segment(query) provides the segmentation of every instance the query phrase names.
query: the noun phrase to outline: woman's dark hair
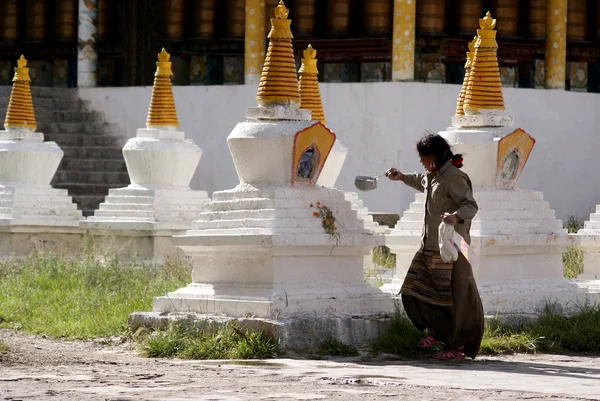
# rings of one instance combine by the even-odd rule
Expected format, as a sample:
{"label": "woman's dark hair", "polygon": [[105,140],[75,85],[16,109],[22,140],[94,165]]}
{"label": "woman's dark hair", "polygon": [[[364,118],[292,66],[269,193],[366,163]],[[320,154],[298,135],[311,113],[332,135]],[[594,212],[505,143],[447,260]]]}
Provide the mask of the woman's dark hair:
{"label": "woman's dark hair", "polygon": [[417,143],[417,149],[418,153],[424,156],[433,156],[437,167],[441,167],[446,161],[451,160],[453,165],[459,168],[463,166],[461,154],[453,154],[450,146],[446,140],[438,134],[428,133]]}

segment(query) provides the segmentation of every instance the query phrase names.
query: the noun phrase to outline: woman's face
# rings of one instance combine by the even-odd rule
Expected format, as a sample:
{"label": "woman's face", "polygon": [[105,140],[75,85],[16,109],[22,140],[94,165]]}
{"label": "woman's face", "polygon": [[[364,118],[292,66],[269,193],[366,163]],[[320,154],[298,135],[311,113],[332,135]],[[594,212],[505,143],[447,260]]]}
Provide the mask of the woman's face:
{"label": "woman's face", "polygon": [[419,154],[419,158],[421,163],[425,169],[425,170],[429,172],[433,172],[437,170],[436,169],[433,155],[426,156],[426,155]]}

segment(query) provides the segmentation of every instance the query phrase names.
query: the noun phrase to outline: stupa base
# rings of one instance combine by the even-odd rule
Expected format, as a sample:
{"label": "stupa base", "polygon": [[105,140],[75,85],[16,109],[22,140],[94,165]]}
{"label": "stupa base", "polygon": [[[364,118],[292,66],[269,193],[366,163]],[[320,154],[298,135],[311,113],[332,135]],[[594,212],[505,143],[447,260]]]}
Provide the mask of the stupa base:
{"label": "stupa base", "polygon": [[573,237],[583,253],[583,273],[577,278],[584,280],[600,280],[600,205],[596,205],[596,212],[590,215],[590,219],[584,223],[584,228],[579,230]]}
{"label": "stupa base", "polygon": [[[324,188],[279,188],[261,189],[242,187],[233,190],[214,193],[213,200],[185,236],[175,237],[175,244],[182,248],[193,264],[192,284],[166,296],[155,298],[153,312],[193,312],[205,314],[225,314],[231,317],[250,316],[271,319],[289,318],[298,315],[331,315],[340,316],[371,315],[393,311],[392,297],[364,283],[362,258],[383,241],[381,237],[370,235],[341,191]],[[316,205],[317,201],[331,209],[335,216],[341,236],[338,243],[325,232],[320,219],[314,216],[310,204]]]}
{"label": "stupa base", "polygon": [[[480,258],[480,264],[473,266],[473,273],[477,282],[484,305],[485,313],[489,315],[529,315],[540,314],[548,304],[559,304],[568,312],[595,297],[593,287],[564,279],[562,255],[572,242],[539,191],[481,189],[475,191],[474,195],[480,209],[472,224],[471,231],[471,246]],[[424,215],[424,194],[417,194],[415,199],[391,233],[386,236],[386,244],[396,256],[397,266],[392,276],[380,289],[393,295],[398,294],[415,252],[419,249]]]}
{"label": "stupa base", "polygon": [[86,229],[94,238],[101,250],[116,253],[123,258],[149,260],[160,263],[166,258],[174,258],[181,257],[181,253],[173,246],[172,235],[183,235],[189,228],[210,199],[205,191],[192,191],[188,187],[174,188],[151,189],[133,185],[123,188],[111,189],[105,201],[93,215],[81,222],[81,226]]}
{"label": "stupa base", "polygon": [[82,231],[79,226],[81,214],[76,205],[68,195],[66,190],[53,188],[49,185],[21,185],[19,186],[0,186],[0,255],[6,257],[18,255],[24,255],[38,248],[43,247],[59,252],[65,252],[70,253],[79,251],[81,235]]}
{"label": "stupa base", "polygon": [[334,338],[346,344],[361,347],[368,346],[390,328],[390,316],[386,315],[360,316],[320,316],[314,315],[286,318],[277,320],[251,317],[233,317],[224,315],[206,314],[191,312],[160,313],[154,312],[140,312],[129,315],[129,328],[134,332],[141,327],[164,330],[174,323],[181,327],[195,329],[207,333],[216,332],[232,322],[243,331],[248,330],[252,332],[263,332],[276,341],[281,350],[294,350],[305,353],[319,348],[326,339]]}

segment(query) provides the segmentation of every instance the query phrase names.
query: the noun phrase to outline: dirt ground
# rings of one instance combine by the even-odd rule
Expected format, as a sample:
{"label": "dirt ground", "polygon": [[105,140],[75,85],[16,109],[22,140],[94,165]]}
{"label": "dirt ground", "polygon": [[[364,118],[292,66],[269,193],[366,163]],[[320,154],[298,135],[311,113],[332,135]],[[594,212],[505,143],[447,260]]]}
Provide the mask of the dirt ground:
{"label": "dirt ground", "polygon": [[[191,361],[141,358],[130,343],[107,345],[92,341],[76,342],[53,340],[23,334],[8,330],[0,330],[0,337],[10,348],[9,352],[0,353],[0,400],[77,400],[81,401],[96,400],[124,401],[129,400],[220,400],[227,401],[250,400],[428,400],[530,400],[600,400],[600,357],[517,356],[459,362],[403,361],[381,358],[377,361],[356,359],[338,359],[323,361],[310,361],[299,359],[279,359],[264,361],[229,362],[225,361]],[[558,390],[561,394],[548,394],[548,385],[538,380],[555,381],[554,377],[565,381],[557,384],[557,389],[572,386],[581,390]],[[531,376],[531,367],[540,366],[543,371]],[[527,383],[518,387],[514,377],[520,378]],[[531,388],[531,391],[511,391],[511,388]],[[496,381],[502,374],[507,375],[504,381]],[[584,392],[581,386],[592,386]],[[467,375],[454,378],[454,373]],[[414,385],[418,381],[425,385]]]}

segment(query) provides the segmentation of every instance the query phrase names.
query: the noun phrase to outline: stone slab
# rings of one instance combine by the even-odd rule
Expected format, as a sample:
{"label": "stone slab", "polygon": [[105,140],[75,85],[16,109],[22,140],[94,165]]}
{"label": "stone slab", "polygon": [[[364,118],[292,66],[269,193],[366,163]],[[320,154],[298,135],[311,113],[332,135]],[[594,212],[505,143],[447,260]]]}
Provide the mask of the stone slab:
{"label": "stone slab", "polygon": [[182,327],[199,330],[206,332],[216,331],[230,323],[235,323],[243,330],[262,331],[278,341],[281,350],[294,350],[305,352],[318,348],[325,339],[334,338],[346,344],[362,347],[368,346],[389,328],[390,322],[390,317],[385,315],[357,316],[338,317],[334,316],[300,316],[292,318],[278,320],[254,318],[234,318],[226,316],[212,315],[193,313],[169,313],[142,312],[130,314],[128,323],[130,329],[134,332],[141,327],[164,330],[171,324],[176,324]]}

